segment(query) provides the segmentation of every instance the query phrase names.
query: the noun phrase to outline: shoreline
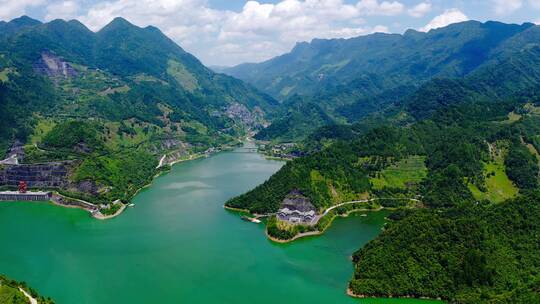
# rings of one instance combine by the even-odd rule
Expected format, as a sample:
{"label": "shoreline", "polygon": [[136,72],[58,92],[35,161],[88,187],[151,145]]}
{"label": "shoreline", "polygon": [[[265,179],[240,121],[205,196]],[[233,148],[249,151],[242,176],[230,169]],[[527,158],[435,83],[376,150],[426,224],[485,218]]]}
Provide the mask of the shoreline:
{"label": "shoreline", "polygon": [[121,204],[120,210],[119,208],[114,214],[108,215],[104,215],[100,212],[92,213],[92,217],[99,220],[106,220],[114,218],[118,216],[124,212],[127,207],[127,205],[121,202],[118,203]]}
{"label": "shoreline", "polygon": [[430,301],[438,301],[444,304],[444,300],[441,298],[417,297],[415,296],[394,296],[390,295],[382,297],[373,296],[369,296],[364,294],[360,294],[360,295],[354,293],[349,286],[348,286],[346,290],[346,294],[350,297],[360,299],[414,299]]}
{"label": "shoreline", "polygon": [[265,229],[265,234],[269,240],[270,240],[275,243],[284,244],[290,243],[299,239],[304,238],[312,237],[321,235],[325,232],[317,231],[312,231],[298,234],[291,239],[287,240],[284,240],[273,237],[269,235],[267,229]]}
{"label": "shoreline", "polygon": [[231,207],[224,205],[223,204],[223,208],[227,210],[239,212],[249,213],[248,214],[252,215],[256,216],[255,215],[251,213],[248,209],[243,209],[239,208]]}
{"label": "shoreline", "polygon": [[[43,201],[45,202],[59,207],[76,209],[80,209],[88,212],[92,218],[99,220],[107,220],[115,218],[122,214],[127,208],[128,204],[122,202],[118,200],[111,204],[119,203],[123,205],[113,214],[109,215],[103,215],[99,210],[99,206],[95,204],[79,199],[71,197],[61,194],[57,191],[53,191],[53,196],[54,197],[48,201]],[[208,155],[201,153],[190,155],[190,158],[177,160],[169,164],[165,164],[163,167],[166,165],[171,167],[179,163],[199,159]],[[160,177],[164,174],[168,173],[168,171],[160,171],[154,175],[149,183],[138,189],[136,191],[133,195],[133,197],[137,195],[140,191],[151,186],[156,178]],[[56,199],[53,198],[56,196],[70,201],[75,201],[81,204],[67,204],[62,203]],[[159,167],[155,169],[162,168]]]}
{"label": "shoreline", "polygon": [[[294,241],[305,237],[309,237],[321,235],[325,233],[328,228],[333,224],[334,220],[338,217],[342,218],[346,218],[355,213],[366,212],[379,212],[384,210],[388,210],[393,211],[399,209],[392,207],[384,207],[380,205],[377,208],[371,209],[364,207],[350,210],[343,214],[334,214],[322,231],[318,231],[320,230],[306,232],[295,235],[293,238],[286,240],[276,238],[268,235],[268,231],[269,230],[265,229],[265,233],[268,238],[274,242],[283,244],[286,243],[290,243]],[[375,198],[371,199],[363,200],[347,202],[335,205],[325,210],[325,211],[319,219],[319,221],[325,216],[332,210],[338,207],[349,204],[360,203],[364,203],[373,202],[379,200],[386,200],[389,198]],[[415,199],[404,199],[411,201],[419,202],[419,200]],[[315,226],[318,222],[317,223],[311,226]]]}
{"label": "shoreline", "polygon": [[32,304],[38,304],[38,300],[32,297],[31,294],[26,291],[26,290],[19,286],[18,288],[30,302]]}
{"label": "shoreline", "polygon": [[[81,209],[88,212],[92,218],[99,220],[106,220],[115,218],[122,214],[127,208],[130,202],[126,203],[119,200],[112,202],[112,204],[119,203],[123,205],[114,214],[108,215],[104,215],[100,212],[99,205],[94,204],[86,201],[61,194],[56,191],[52,191],[53,195],[52,199],[45,202],[57,206],[65,208]],[[155,179],[170,172],[170,169],[166,170],[161,170],[159,169],[167,166],[171,168],[175,165],[181,163],[211,156],[211,155],[226,151],[233,147],[228,145],[220,146],[220,150],[213,153],[198,153],[190,154],[188,158],[176,160],[170,163],[162,164],[163,157],[160,158],[156,174],[151,179],[148,184],[145,185],[136,190],[132,197],[133,198],[143,190],[149,187],[154,183]],[[80,204],[73,204],[63,203],[54,199],[54,196],[60,197],[69,201],[74,201]]]}
{"label": "shoreline", "polygon": [[339,217],[342,218],[346,218],[355,213],[364,212],[378,212],[384,210],[390,210],[394,208],[388,208],[380,207],[376,209],[354,209],[344,214],[340,215],[334,215],[325,228],[321,231],[317,230],[318,231],[313,231],[301,233],[296,235],[292,238],[288,240],[284,240],[273,237],[268,234],[268,230],[265,228],[265,233],[268,238],[269,239],[274,242],[282,244],[290,243],[299,239],[308,237],[319,236],[325,233],[330,227],[333,223],[335,219]]}

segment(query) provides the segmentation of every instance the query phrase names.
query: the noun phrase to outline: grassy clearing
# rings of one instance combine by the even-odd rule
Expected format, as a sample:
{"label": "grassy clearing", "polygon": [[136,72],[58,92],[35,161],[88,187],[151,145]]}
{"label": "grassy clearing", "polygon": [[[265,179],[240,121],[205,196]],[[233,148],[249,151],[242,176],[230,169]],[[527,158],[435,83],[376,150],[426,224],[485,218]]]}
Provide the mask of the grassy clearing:
{"label": "grassy clearing", "polygon": [[519,190],[508,177],[505,171],[504,161],[501,158],[489,163],[484,164],[484,170],[487,177],[485,182],[486,190],[485,192],[481,191],[477,186],[469,183],[468,187],[471,191],[474,197],[478,200],[488,200],[492,202],[498,203],[517,196]]}
{"label": "grassy clearing", "polygon": [[535,155],[539,162],[540,164],[540,155],[538,150],[537,152],[537,149],[531,144],[527,144],[527,146],[530,152]]}
{"label": "grassy clearing", "polygon": [[44,136],[50,131],[51,131],[56,124],[57,123],[50,119],[40,119],[37,124],[34,131],[34,135],[33,133],[30,138],[30,144],[35,145],[41,142]]}
{"label": "grassy clearing", "polygon": [[0,285],[0,303],[11,304],[21,304],[30,303],[29,299],[21,292],[16,288],[4,285]]}
{"label": "grassy clearing", "polygon": [[[152,139],[153,136],[158,136],[163,132],[151,124],[144,122],[126,120],[122,123],[115,122],[109,122],[105,124],[106,128],[106,146],[113,150],[117,151],[123,148],[135,147],[143,143],[148,142]],[[129,128],[129,134],[127,133],[121,132],[121,126],[123,123],[125,127]]]}
{"label": "grassy clearing", "polygon": [[184,65],[171,59],[168,63],[167,73],[173,77],[174,77],[177,82],[185,89],[190,92],[195,91],[199,86],[198,82],[194,75],[187,70]]}
{"label": "grassy clearing", "polygon": [[529,114],[536,115],[540,115],[540,107],[533,105],[535,104],[529,103],[525,105],[524,108]]}
{"label": "grassy clearing", "polygon": [[522,115],[518,114],[514,112],[510,112],[508,115],[508,119],[503,123],[512,123],[517,121],[521,119]]}
{"label": "grassy clearing", "polygon": [[98,93],[98,95],[103,96],[111,95],[117,93],[125,93],[129,92],[131,88],[128,86],[127,85],[123,85],[123,86],[112,88],[110,87]]}
{"label": "grassy clearing", "polygon": [[147,75],[143,73],[142,74],[138,74],[132,78],[138,83],[145,82],[159,82],[162,84],[166,85],[168,83],[164,81],[153,76]]}
{"label": "grassy clearing", "polygon": [[425,165],[425,157],[421,156],[412,156],[402,160],[392,165],[378,173],[376,177],[370,179],[374,189],[380,190],[386,187],[390,188],[407,189],[412,184],[419,184],[427,175],[427,169]]}
{"label": "grassy clearing", "polygon": [[12,74],[17,74],[17,73],[14,69],[10,68],[5,68],[1,71],[0,72],[0,82],[1,82],[5,83],[9,81],[9,75]]}

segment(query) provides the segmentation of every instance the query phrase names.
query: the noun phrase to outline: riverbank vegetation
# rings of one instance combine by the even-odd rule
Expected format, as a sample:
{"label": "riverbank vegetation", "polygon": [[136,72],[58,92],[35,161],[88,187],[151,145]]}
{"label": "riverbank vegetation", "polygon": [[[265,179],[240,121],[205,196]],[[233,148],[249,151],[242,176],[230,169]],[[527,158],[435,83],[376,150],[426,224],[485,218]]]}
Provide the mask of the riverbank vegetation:
{"label": "riverbank vegetation", "polygon": [[23,283],[12,280],[0,274],[0,303],[5,304],[31,304],[30,299],[24,294],[22,290],[29,294],[32,298],[36,299],[38,304],[54,304],[53,300],[49,298],[45,298],[41,296],[33,289],[27,286],[26,283]]}

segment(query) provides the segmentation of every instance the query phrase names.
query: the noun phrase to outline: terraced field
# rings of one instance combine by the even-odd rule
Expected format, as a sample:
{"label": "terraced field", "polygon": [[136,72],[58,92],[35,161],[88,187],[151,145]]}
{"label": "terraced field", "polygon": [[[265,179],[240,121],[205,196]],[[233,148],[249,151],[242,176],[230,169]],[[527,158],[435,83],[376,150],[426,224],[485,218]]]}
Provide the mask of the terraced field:
{"label": "terraced field", "polygon": [[412,156],[396,163],[383,170],[374,178],[369,179],[373,185],[374,189],[379,190],[385,188],[392,188],[405,189],[411,186],[411,185],[420,183],[427,175],[427,169],[425,165],[425,157],[421,156]]}

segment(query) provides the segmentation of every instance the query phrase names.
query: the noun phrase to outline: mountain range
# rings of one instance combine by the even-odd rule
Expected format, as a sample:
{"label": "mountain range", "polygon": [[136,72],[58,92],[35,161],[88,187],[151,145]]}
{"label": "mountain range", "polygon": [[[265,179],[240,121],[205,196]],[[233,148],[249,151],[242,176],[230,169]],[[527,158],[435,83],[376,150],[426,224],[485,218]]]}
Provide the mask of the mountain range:
{"label": "mountain range", "polygon": [[[528,62],[537,60],[538,38],[540,28],[531,23],[525,23],[521,25],[487,22],[468,21],[433,30],[426,33],[409,30],[402,35],[380,33],[348,39],[316,39],[309,43],[298,43],[290,53],[256,64],[245,64],[222,70],[228,74],[244,80],[287,104],[298,102],[296,95],[302,95],[305,102],[317,104],[331,120],[308,113],[303,120],[286,108],[282,108],[282,120],[274,121],[274,125],[260,135],[260,139],[284,141],[302,138],[318,127],[326,124],[324,120],[336,123],[353,123],[365,117],[399,105],[408,99],[412,102],[418,92],[440,84],[441,79],[458,83],[466,78],[493,81],[495,77],[508,75],[507,81],[497,93],[490,88],[477,94],[487,94],[489,98],[498,98],[507,89],[519,89],[509,82],[527,80],[522,85],[537,81],[536,71]],[[514,69],[514,73],[523,73],[519,75],[502,74],[489,79],[491,73],[500,71],[499,65],[513,66],[522,63],[522,69]],[[284,133],[285,124],[290,131]],[[306,128],[306,121],[311,127]]]}

